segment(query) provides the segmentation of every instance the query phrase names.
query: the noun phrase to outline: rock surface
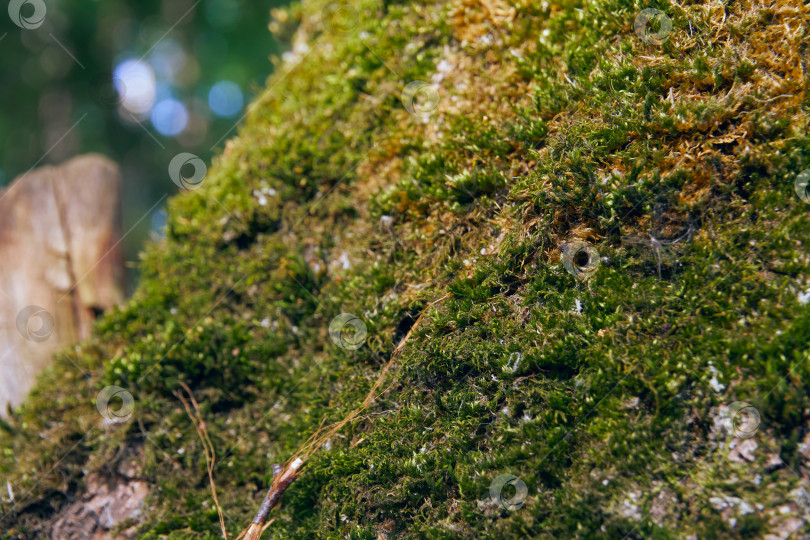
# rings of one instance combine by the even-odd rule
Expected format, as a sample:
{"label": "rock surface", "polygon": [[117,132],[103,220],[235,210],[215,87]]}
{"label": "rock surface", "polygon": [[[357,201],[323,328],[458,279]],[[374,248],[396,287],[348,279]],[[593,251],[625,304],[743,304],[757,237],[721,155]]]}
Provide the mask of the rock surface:
{"label": "rock surface", "polygon": [[119,245],[121,237],[120,210],[121,179],[118,167],[107,159],[94,154],[75,158],[58,167],[42,167],[20,176],[0,194],[0,304],[0,415],[6,416],[8,405],[14,406],[20,403],[34,383],[38,373],[48,365],[54,352],[64,346],[89,336],[92,321],[123,298],[123,262]]}
{"label": "rock surface", "polygon": [[60,513],[60,518],[55,522],[51,535],[52,540],[80,540],[84,539],[107,540],[114,538],[133,538],[133,531],[123,531],[114,535],[110,532],[124,520],[136,518],[140,515],[143,502],[149,492],[146,482],[139,480],[131,480],[120,483],[107,483],[96,473],[86,479],[86,495],[79,500],[73,503]]}

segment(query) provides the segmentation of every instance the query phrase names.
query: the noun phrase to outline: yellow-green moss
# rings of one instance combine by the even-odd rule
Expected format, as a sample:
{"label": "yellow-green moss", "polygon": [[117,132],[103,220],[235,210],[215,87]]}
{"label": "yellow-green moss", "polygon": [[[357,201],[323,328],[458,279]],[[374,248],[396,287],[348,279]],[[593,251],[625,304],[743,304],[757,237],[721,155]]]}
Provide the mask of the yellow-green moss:
{"label": "yellow-green moss", "polygon": [[[200,189],[172,199],[166,239],[147,248],[142,261],[142,282],[132,301],[98,323],[94,340],[62,356],[4,428],[0,472],[17,488],[18,504],[0,503],[5,538],[31,538],[81,485],[84,470],[104,467],[119,449],[142,448],[152,492],[139,531],[146,538],[219,537],[199,440],[173,392],[183,380],[197,393],[217,454],[216,481],[228,528],[236,534],[249,522],[271,479],[271,464],[286,460],[323,421],[337,421],[359,404],[394,347],[426,305],[449,292],[453,296],[429,311],[405,348],[388,387],[369,412],[313,457],[273,514],[276,538],[375,538],[384,529],[393,537],[462,538],[684,538],[760,537],[778,526],[777,507],[806,512],[807,464],[798,447],[809,431],[810,307],[797,299],[808,285],[809,207],[792,191],[796,174],[809,167],[807,15],[801,2],[646,6],[622,0],[396,2],[362,1],[347,5],[357,24],[330,33],[325,2],[306,2],[290,11],[300,22],[295,58],[279,64],[237,138],[229,142]],[[718,408],[736,400],[752,403],[762,416],[755,462],[729,460],[730,444],[715,427]],[[93,407],[94,394],[106,384],[120,384],[136,397],[132,421],[105,431]],[[559,243],[570,238],[591,242],[603,257],[589,281],[579,281],[560,264]],[[408,115],[400,100],[406,83],[436,77],[441,90],[438,110],[424,117]],[[524,508],[511,513],[488,502],[491,480],[505,471],[519,476],[530,490]],[[356,352],[335,347],[326,332],[331,319],[343,311],[363,318],[370,334]],[[633,20],[646,7],[658,7],[672,19],[673,32],[662,45],[646,44],[633,32]],[[649,235],[680,239],[663,261],[620,237]],[[755,510],[729,520],[710,500],[738,496]],[[765,464],[776,454],[782,466]]]}

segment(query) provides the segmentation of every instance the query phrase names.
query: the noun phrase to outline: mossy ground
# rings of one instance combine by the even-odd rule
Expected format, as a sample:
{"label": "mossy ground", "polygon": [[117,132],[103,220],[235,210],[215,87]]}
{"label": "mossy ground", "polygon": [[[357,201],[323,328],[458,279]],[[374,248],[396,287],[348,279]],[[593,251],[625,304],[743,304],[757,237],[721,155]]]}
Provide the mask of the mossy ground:
{"label": "mossy ground", "polygon": [[[809,286],[810,207],[794,193],[793,179],[810,164],[808,131],[808,8],[801,1],[680,4],[674,2],[478,0],[403,3],[362,0],[335,10],[316,0],[292,7],[273,28],[299,24],[294,48],[268,83],[237,138],[229,142],[201,188],[172,199],[166,239],[148,246],[141,265],[142,283],[130,302],[98,323],[94,340],[65,352],[3,429],[1,475],[13,485],[18,501],[1,505],[4,538],[32,538],[81,486],[87,471],[108,469],[128,455],[140,454],[152,491],[138,531],[145,538],[220,537],[201,445],[174,392],[183,380],[194,389],[218,456],[214,477],[230,533],[248,525],[272,477],[271,464],[285,462],[322,422],[338,421],[362,401],[393,349],[425,306],[445,295],[416,328],[375,405],[314,456],[271,515],[276,538],[498,538],[524,536],[552,538],[759,538],[796,525],[794,535],[810,533],[809,449],[810,305],[799,300]],[[751,403],[762,416],[752,452],[740,459],[739,444],[723,426],[721,411],[735,400]],[[126,424],[106,425],[95,410],[95,394],[108,383],[125,387],[135,396],[135,414]],[[578,280],[561,264],[559,244],[572,239],[593,243],[602,258],[589,280]],[[358,351],[340,349],[326,335],[329,322],[342,311],[362,318],[369,335]],[[515,474],[529,487],[524,507],[511,513],[489,500],[489,484],[501,473]],[[672,18],[672,33],[661,45],[642,42],[632,27],[639,11],[655,6]],[[441,90],[436,112],[412,115],[401,104],[401,91],[413,79],[434,82]],[[661,263],[647,245],[623,243],[622,238],[674,239]]]}

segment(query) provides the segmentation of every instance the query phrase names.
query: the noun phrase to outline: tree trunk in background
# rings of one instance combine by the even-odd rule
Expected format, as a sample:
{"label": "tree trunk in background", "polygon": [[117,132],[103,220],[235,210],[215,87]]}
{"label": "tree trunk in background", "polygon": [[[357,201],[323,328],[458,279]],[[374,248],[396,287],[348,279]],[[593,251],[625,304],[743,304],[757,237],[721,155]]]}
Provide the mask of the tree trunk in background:
{"label": "tree trunk in background", "polygon": [[0,416],[6,416],[8,404],[14,406],[22,402],[38,375],[50,362],[55,351],[88,336],[94,318],[123,299],[123,261],[119,244],[121,237],[121,217],[120,206],[121,180],[117,165],[102,156],[88,155],[75,158],[58,167],[45,167],[31,171],[17,178],[0,196]]}

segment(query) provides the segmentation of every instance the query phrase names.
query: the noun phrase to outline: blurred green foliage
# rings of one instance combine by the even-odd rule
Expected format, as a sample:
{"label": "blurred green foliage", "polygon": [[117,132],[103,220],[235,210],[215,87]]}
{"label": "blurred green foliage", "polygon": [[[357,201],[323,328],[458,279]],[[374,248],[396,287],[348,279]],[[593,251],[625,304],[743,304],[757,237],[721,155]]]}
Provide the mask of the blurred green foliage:
{"label": "blurred green foliage", "polygon": [[[0,118],[0,187],[35,166],[61,162],[78,153],[99,152],[112,158],[122,165],[124,176],[124,231],[130,231],[124,242],[128,261],[135,257],[150,229],[160,226],[163,197],[178,190],[166,172],[171,158],[181,151],[195,153],[208,163],[213,152],[222,146],[244,112],[244,105],[227,118],[213,114],[208,99],[211,87],[221,81],[231,81],[241,89],[243,104],[248,103],[274,68],[270,56],[280,53],[280,45],[268,30],[271,9],[287,3],[283,0],[250,3],[244,0],[49,0],[39,4],[45,18],[22,28],[11,17],[19,11],[23,25],[37,15],[37,0],[16,1],[0,12],[0,98],[4,106]],[[188,119],[184,130],[176,136],[166,136],[156,129],[147,112],[134,122],[120,103],[126,89],[113,87],[113,74],[125,60],[140,60],[152,69],[156,78],[157,100],[171,97],[188,109]]]}

